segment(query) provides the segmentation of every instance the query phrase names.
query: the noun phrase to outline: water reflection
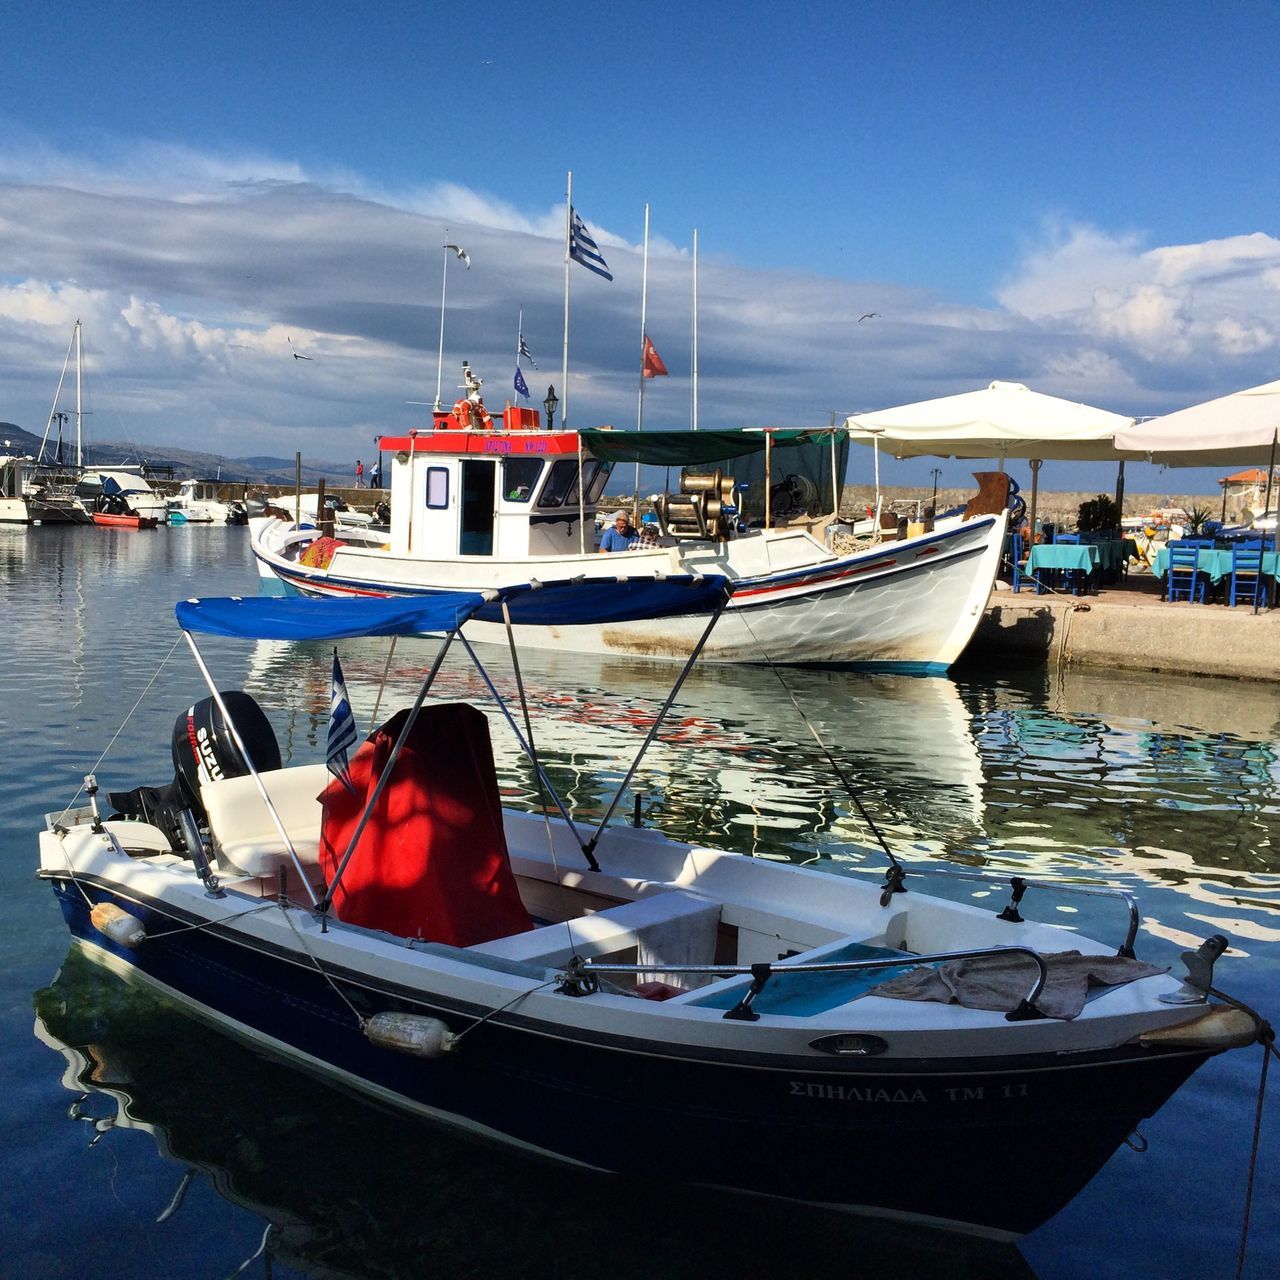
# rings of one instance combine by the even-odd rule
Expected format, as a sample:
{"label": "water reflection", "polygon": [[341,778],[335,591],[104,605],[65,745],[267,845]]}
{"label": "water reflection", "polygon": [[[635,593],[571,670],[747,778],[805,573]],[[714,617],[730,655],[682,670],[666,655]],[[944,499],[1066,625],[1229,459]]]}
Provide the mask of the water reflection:
{"label": "water reflection", "polygon": [[659,1186],[557,1166],[461,1138],[446,1128],[393,1115],[257,1054],[188,1018],[165,999],[105,972],[73,947],[52,985],[35,994],[37,1036],[67,1059],[62,1084],[76,1099],[69,1113],[104,1162],[113,1160],[117,1130],[142,1130],[153,1136],[159,1155],[175,1164],[169,1200],[161,1205],[148,1245],[153,1263],[183,1257],[195,1206],[187,1203],[187,1181],[210,1181],[222,1197],[268,1223],[267,1258],[309,1276],[510,1275],[559,1280],[567,1268],[616,1278],[660,1276],[693,1280],[748,1269],[764,1273],[846,1278],[851,1260],[884,1280],[942,1274],[952,1277],[1035,1280],[1017,1249],[914,1228],[909,1230],[797,1206],[688,1188]]}
{"label": "water reflection", "polygon": [[[688,679],[631,788],[642,796],[647,821],[674,836],[755,854],[814,858],[868,842],[870,834],[838,782],[820,740],[847,776],[859,781],[862,804],[895,839],[937,852],[978,839],[983,835],[982,769],[968,714],[955,684],[946,680],[812,670],[786,672],[784,686],[769,669],[704,667]],[[574,812],[586,819],[600,817],[661,707],[672,678],[669,665],[538,652],[520,656],[540,761]],[[283,714],[285,755],[312,756],[323,739],[329,696],[328,649],[261,641],[255,648],[246,686],[259,700]],[[388,668],[387,646],[368,643],[342,646],[342,661],[361,728],[371,724],[379,681],[389,673],[378,719],[411,700],[434,645],[401,641]],[[533,772],[511,733],[494,712],[494,743],[504,800],[525,808],[538,804]],[[460,651],[449,658],[434,687],[440,698],[465,699],[490,710],[492,704],[482,680]],[[501,695],[516,707],[516,681],[503,650],[485,645],[479,651]]]}

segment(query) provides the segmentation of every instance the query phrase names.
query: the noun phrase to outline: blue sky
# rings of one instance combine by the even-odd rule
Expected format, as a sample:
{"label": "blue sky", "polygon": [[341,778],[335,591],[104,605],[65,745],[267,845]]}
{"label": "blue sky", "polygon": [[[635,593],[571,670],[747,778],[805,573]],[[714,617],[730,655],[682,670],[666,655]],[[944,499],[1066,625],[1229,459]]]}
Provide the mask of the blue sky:
{"label": "blue sky", "polygon": [[[1000,377],[1127,414],[1154,415],[1277,377],[1280,367],[1280,245],[1274,141],[1280,134],[1273,70],[1280,11],[1274,4],[552,4],[287,5],[258,2],[197,6],[96,3],[6,7],[0,21],[0,418],[41,430],[74,315],[82,314],[93,363],[94,434],[146,443],[197,434],[218,452],[346,457],[379,428],[402,430],[434,392],[443,227],[472,254],[471,272],[451,271],[445,388],[465,356],[483,373],[491,406],[507,393],[518,306],[543,377],[560,382],[562,279],[559,244],[565,171],[616,277],[611,286],[574,268],[570,390],[575,424],[635,425],[643,204],[651,203],[649,331],[673,374],[646,389],[646,426],[688,425],[690,393],[690,243],[698,226],[700,411],[702,425],[797,424],[976,388]],[[1054,464],[1046,486],[1110,488],[1097,466]],[[1136,468],[1128,487],[1185,492],[1193,476]],[[893,466],[888,478],[926,482],[928,461]],[[972,465],[946,461],[944,483],[964,481]],[[288,337],[316,358],[289,360]]]}

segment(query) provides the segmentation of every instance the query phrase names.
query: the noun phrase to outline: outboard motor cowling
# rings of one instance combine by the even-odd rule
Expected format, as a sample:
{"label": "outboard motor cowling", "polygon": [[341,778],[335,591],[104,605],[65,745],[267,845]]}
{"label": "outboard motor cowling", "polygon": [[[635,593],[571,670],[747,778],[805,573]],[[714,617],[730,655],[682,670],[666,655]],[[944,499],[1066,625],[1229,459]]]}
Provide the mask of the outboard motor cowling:
{"label": "outboard motor cowling", "polygon": [[242,776],[254,771],[261,772],[281,768],[282,760],[274,730],[262,709],[252,696],[239,690],[219,693],[234,722],[237,733],[249,756],[246,762],[215,699],[211,697],[199,701],[177,717],[171,743],[177,783],[185,793],[188,804],[202,820],[206,817],[200,798],[200,786],[211,781]]}

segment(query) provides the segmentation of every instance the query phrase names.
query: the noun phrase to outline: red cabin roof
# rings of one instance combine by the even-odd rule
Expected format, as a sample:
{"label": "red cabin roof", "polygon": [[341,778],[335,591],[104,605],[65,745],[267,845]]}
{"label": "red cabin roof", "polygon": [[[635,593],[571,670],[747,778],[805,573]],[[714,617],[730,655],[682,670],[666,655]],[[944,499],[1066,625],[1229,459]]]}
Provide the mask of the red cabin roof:
{"label": "red cabin roof", "polygon": [[411,432],[405,436],[383,436],[379,446],[385,451],[419,454],[561,455],[576,454],[578,450],[577,432],[541,431],[509,431],[443,430],[427,429]]}

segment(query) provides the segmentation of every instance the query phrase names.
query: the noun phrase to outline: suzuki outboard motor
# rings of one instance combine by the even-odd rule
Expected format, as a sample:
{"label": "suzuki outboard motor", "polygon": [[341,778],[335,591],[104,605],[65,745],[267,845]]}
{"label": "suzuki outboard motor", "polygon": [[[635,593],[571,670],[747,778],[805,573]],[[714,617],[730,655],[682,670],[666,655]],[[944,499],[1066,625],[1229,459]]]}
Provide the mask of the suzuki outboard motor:
{"label": "suzuki outboard motor", "polygon": [[175,782],[185,794],[189,807],[202,819],[206,816],[200,800],[200,786],[220,779],[244,776],[253,770],[258,772],[279,769],[282,763],[277,740],[269,720],[253,697],[241,690],[220,693],[249,757],[248,762],[242,755],[217,703],[212,697],[203,699],[178,716],[174,726],[171,745],[176,774]]}
{"label": "suzuki outboard motor", "polygon": [[[203,822],[207,817],[200,799],[200,785],[215,779],[243,776],[250,771],[230,732],[215,700],[210,696],[178,715],[170,744],[176,773],[172,782],[166,787],[140,787],[128,793],[111,793],[108,798],[117,816],[145,821],[163,830],[175,852],[192,856],[199,851],[192,848],[195,820]],[[255,768],[258,772],[281,768],[281,758],[275,734],[263,710],[251,696],[238,690],[220,693]]]}

